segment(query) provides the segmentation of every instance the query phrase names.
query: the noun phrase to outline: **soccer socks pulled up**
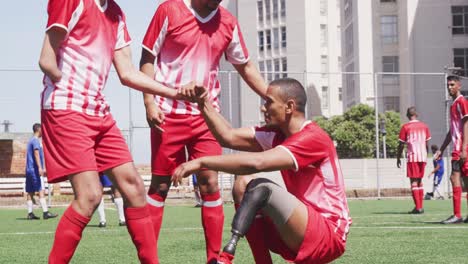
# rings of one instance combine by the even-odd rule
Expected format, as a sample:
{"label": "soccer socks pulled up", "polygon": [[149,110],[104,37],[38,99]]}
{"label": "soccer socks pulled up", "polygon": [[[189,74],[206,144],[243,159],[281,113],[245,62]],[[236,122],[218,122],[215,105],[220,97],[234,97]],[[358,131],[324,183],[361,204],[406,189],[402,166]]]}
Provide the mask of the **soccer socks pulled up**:
{"label": "soccer socks pulled up", "polygon": [[204,231],[206,246],[207,263],[215,262],[219,255],[222,242],[222,236],[224,220],[223,202],[220,195],[219,191],[211,194],[201,194],[202,202],[203,200],[201,211],[202,223]]}
{"label": "soccer socks pulled up", "polygon": [[421,209],[421,206],[419,198],[419,188],[414,186],[411,187],[413,202],[414,200],[415,208],[417,209]]}
{"label": "soccer socks pulled up", "polygon": [[164,207],[164,202],[166,197],[164,197],[160,195],[154,190],[150,188],[148,192],[147,199],[147,201],[151,217],[153,228],[154,233],[156,241],[156,255],[157,253],[157,245],[159,237],[161,227],[163,219]]}
{"label": "soccer socks pulled up", "polygon": [[99,215],[99,219],[100,223],[103,222],[105,223],[106,221],[105,211],[104,204],[104,198],[102,198],[100,203],[97,209],[98,215]]}
{"label": "soccer socks pulled up", "polygon": [[455,216],[459,218],[461,218],[461,201],[462,187],[460,186],[455,186],[457,187],[453,187],[453,211]]}
{"label": "soccer socks pulled up", "polygon": [[418,209],[422,209],[423,208],[424,194],[424,189],[422,183],[423,182],[419,183],[419,187],[418,192],[419,190],[419,196],[418,196],[420,208]]}
{"label": "soccer socks pulled up", "polygon": [[138,252],[138,257],[141,263],[148,264],[152,264],[159,263],[158,258],[157,260],[156,242],[155,236],[153,230],[153,225],[151,219],[149,209],[147,204],[146,206],[142,207],[124,208],[128,232],[130,233],[133,242]]}
{"label": "soccer socks pulled up", "polygon": [[41,198],[39,199],[43,212],[48,212],[48,208],[47,203],[45,199],[46,198]]}
{"label": "soccer socks pulled up", "polygon": [[81,239],[83,230],[91,219],[81,215],[74,210],[72,206],[69,206],[60,220],[57,227],[53,246],[49,256],[49,264],[54,264],[69,263]]}
{"label": "soccer socks pulled up", "polygon": [[32,200],[27,200],[27,202],[28,214],[33,212],[33,204]]}
{"label": "soccer socks pulled up", "polygon": [[123,205],[123,198],[114,198],[114,202],[118,213],[119,221],[121,222],[125,222],[124,208]]}

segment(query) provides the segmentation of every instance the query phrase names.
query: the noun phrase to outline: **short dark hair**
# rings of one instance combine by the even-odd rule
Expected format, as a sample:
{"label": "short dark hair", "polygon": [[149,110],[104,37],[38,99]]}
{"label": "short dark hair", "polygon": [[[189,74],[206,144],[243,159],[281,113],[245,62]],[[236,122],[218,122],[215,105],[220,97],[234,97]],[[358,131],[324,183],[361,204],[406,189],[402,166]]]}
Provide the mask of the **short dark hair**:
{"label": "short dark hair", "polygon": [[439,150],[438,146],[434,144],[432,145],[431,146],[431,150],[437,151],[438,150]]}
{"label": "short dark hair", "polygon": [[416,110],[416,107],[412,106],[407,109],[407,114],[406,114],[408,118],[412,116],[417,116],[418,114]]}
{"label": "short dark hair", "polygon": [[449,75],[451,76],[447,76],[447,81],[453,81],[460,82],[460,77],[456,75]]}
{"label": "short dark hair", "polygon": [[307,98],[305,90],[301,83],[295,79],[291,78],[282,78],[273,81],[269,84],[272,86],[276,86],[280,87],[280,95],[284,101],[291,99],[295,101],[297,106],[297,111],[302,112],[300,113],[305,113],[305,107],[307,102]]}
{"label": "short dark hair", "polygon": [[32,127],[34,133],[35,133],[41,128],[41,124],[39,123],[35,123]]}

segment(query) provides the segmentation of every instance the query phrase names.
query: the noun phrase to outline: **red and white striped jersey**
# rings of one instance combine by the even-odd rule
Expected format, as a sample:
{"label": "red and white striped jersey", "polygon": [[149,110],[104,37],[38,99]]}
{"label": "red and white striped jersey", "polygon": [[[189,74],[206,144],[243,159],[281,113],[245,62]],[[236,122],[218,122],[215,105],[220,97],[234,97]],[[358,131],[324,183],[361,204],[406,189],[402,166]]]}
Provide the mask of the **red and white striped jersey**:
{"label": "red and white striped jersey", "polygon": [[[169,87],[177,89],[192,81],[203,85],[208,88],[210,98],[213,102],[213,107],[219,111],[219,104],[220,84],[218,79],[219,61],[224,53],[227,60],[234,64],[243,64],[249,61],[247,50],[236,18],[221,6],[203,19],[183,0],[169,0],[159,5],[143,40],[143,48],[150,52],[156,57],[155,68],[155,80]],[[172,99],[156,96],[155,100],[164,113],[200,115],[197,104],[186,101]]]}
{"label": "red and white striped jersey", "polygon": [[467,100],[462,96],[464,95],[459,95],[453,102],[450,109],[450,129],[452,140],[453,145],[452,158],[454,160],[459,160],[460,156],[461,148],[462,148],[463,132],[462,119],[468,115],[468,104]]}
{"label": "red and white striped jersey", "polygon": [[114,51],[130,44],[131,40],[126,27],[125,17],[119,6],[112,0],[107,0],[105,6],[101,6],[98,0],[49,0],[47,30],[54,27],[62,28],[67,31],[66,37],[59,49],[57,56],[58,66],[62,73],[62,79],[54,84],[49,77],[44,76],[44,89],[41,96],[42,109],[65,110],[72,110],[95,116],[102,116],[108,114],[109,106],[104,96],[103,91],[113,59]]}
{"label": "red and white striped jersey", "polygon": [[332,141],[326,132],[314,123],[308,121],[303,126],[300,132],[294,134],[287,138],[282,133],[277,130],[264,127],[259,127],[255,128],[255,138],[265,151],[275,147],[283,148],[291,157],[294,161],[295,165],[295,169],[283,170],[281,172],[287,190],[305,204],[312,207],[324,217],[331,221],[335,227],[334,231],[338,234],[345,240],[352,222],[349,212],[345,190],[344,181],[336,150]]}
{"label": "red and white striped jersey", "polygon": [[424,123],[418,120],[412,120],[407,123],[403,125],[400,131],[399,136],[399,140],[407,145],[407,158],[408,162],[427,162],[427,141],[431,139],[430,132],[428,126]]}

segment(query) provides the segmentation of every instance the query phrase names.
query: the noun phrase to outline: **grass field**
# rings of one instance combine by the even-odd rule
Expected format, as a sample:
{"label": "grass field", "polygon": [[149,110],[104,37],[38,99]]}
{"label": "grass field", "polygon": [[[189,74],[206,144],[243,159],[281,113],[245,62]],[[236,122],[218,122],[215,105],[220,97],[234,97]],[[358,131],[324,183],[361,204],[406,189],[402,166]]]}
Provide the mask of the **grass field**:
{"label": "grass field", "polygon": [[[438,224],[439,221],[448,217],[451,211],[451,201],[425,201],[425,215],[410,215],[406,213],[412,206],[412,200],[402,200],[362,201],[355,200],[349,202],[353,224],[348,238],[347,251],[336,263],[467,263],[466,241],[468,240],[468,223],[449,226]],[[54,232],[58,219],[27,221],[25,209],[0,209],[0,263],[46,263],[49,250],[53,241]],[[204,241],[200,221],[200,209],[187,206],[167,206],[159,244],[160,263],[204,263],[205,259]],[[83,238],[71,263],[138,263],[135,250],[126,229],[117,225],[117,219],[115,210],[106,210],[108,221],[108,228],[102,229],[97,227],[98,221],[96,214],[84,233]],[[236,263],[254,263],[246,243],[244,239],[240,244],[236,256]],[[225,205],[226,218],[224,240],[228,238],[233,211],[232,205]],[[286,263],[275,255],[274,263]],[[55,208],[51,211],[62,213],[64,208]],[[463,205],[463,211],[467,206]]]}

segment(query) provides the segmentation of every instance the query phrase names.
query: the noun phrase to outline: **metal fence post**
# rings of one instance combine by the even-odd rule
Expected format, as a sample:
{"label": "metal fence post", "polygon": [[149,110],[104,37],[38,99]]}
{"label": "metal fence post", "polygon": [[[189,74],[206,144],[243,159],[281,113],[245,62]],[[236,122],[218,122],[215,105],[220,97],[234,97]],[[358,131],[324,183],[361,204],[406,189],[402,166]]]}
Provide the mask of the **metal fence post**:
{"label": "metal fence post", "polygon": [[380,180],[379,159],[380,152],[379,143],[379,121],[378,114],[379,116],[378,105],[378,73],[373,72],[375,73],[372,73],[374,80],[373,84],[374,92],[374,97],[375,119],[375,132],[376,154],[376,160],[377,192],[377,198],[380,199],[381,197]]}

